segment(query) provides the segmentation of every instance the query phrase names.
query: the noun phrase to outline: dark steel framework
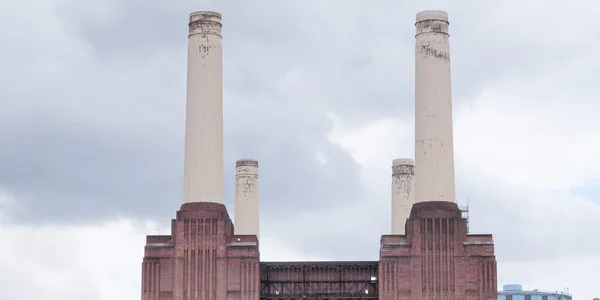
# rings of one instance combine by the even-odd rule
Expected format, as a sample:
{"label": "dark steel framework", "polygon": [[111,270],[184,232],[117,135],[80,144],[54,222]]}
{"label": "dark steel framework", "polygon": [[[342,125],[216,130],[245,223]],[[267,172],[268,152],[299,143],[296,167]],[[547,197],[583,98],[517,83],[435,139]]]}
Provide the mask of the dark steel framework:
{"label": "dark steel framework", "polygon": [[260,269],[261,286],[260,295],[260,300],[283,300],[306,299],[332,300],[359,299],[368,299],[373,300],[378,299],[377,277],[378,273],[378,261],[372,262],[260,262]]}

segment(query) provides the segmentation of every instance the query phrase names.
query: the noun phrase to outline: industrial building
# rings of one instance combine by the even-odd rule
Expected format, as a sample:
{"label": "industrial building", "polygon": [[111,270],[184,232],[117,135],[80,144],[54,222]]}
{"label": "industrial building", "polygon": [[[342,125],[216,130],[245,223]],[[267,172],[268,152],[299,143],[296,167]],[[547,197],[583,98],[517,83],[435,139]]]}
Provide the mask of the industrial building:
{"label": "industrial building", "polygon": [[170,235],[147,235],[142,268],[142,300],[172,300],[349,299],[411,300],[428,299],[487,300],[497,299],[496,262],[492,234],[468,235],[467,222],[456,204],[455,189],[448,15],[442,11],[423,11],[416,14],[415,57],[415,159],[396,159],[392,161],[391,206],[392,227],[390,234],[381,237],[378,261],[261,262],[259,250],[259,163],[252,159],[241,159],[236,162],[235,208],[235,227],[224,204],[222,45],[222,18],[219,13],[204,11],[190,14],[189,20],[184,179],[184,201],[172,222]]}
{"label": "industrial building", "polygon": [[541,291],[536,289],[532,290],[523,290],[522,285],[516,284],[503,285],[503,290],[498,292],[498,300],[572,300],[572,296],[566,292],[552,291],[554,292],[546,291]]}

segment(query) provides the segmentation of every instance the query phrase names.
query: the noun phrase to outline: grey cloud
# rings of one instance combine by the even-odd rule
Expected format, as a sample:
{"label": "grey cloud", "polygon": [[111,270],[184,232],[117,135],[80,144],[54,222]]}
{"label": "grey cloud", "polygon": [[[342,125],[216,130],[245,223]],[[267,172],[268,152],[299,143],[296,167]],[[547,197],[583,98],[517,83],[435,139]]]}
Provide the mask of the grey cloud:
{"label": "grey cloud", "polygon": [[[27,77],[30,90],[21,85],[16,88],[5,82],[2,98],[12,102],[5,102],[19,117],[6,113],[2,123],[3,140],[8,146],[2,148],[0,178],[1,184],[24,200],[11,207],[16,220],[23,222],[54,222],[93,221],[117,215],[136,217],[165,217],[165,211],[170,215],[179,206],[185,94],[185,23],[189,10],[183,9],[180,18],[169,10],[161,12],[165,19],[181,19],[182,28],[168,25],[162,31],[143,24],[149,19],[155,20],[161,7],[150,5],[141,10],[126,3],[101,18],[69,11],[68,5],[59,7],[65,28],[76,28],[60,37],[70,43],[56,50],[80,51],[81,64],[64,57],[54,63],[64,71],[55,74],[28,72],[29,64],[17,71],[16,83]],[[271,215],[275,218],[298,209],[308,209],[315,203],[334,204],[337,198],[332,196],[345,185],[352,186],[336,196],[350,202],[356,201],[361,189],[357,175],[344,177],[334,176],[338,172],[357,174],[356,165],[346,153],[327,142],[325,137],[330,125],[324,111],[311,109],[312,103],[329,99],[297,97],[294,93],[275,92],[271,89],[279,76],[297,66],[290,58],[287,65],[267,61],[268,53],[261,53],[267,43],[263,40],[253,56],[265,60],[265,68],[241,68],[243,88],[229,90],[226,84],[226,152],[228,200],[230,205],[233,182],[233,162],[236,158],[251,156],[260,159],[263,182],[263,209],[267,218]],[[330,158],[326,169],[314,169],[316,151],[322,151]],[[233,41],[225,49],[240,49],[252,44],[252,38],[245,38],[238,47]],[[226,59],[235,67],[235,62],[245,60],[247,67],[253,52],[245,57]],[[173,34],[180,36],[178,43],[170,39]],[[251,95],[262,98],[253,103]],[[267,49],[276,53],[288,53],[275,49]],[[290,189],[297,191],[292,196],[286,192]]]}
{"label": "grey cloud", "polygon": [[464,167],[459,167],[456,172],[462,175],[457,177],[457,197],[465,205],[469,200],[471,224],[470,228],[473,233],[493,233],[498,260],[504,262],[512,261],[531,262],[573,257],[593,257],[600,246],[600,241],[596,239],[589,240],[585,243],[578,242],[586,236],[600,231],[600,208],[589,200],[572,196],[567,193],[555,193],[511,186],[506,185],[499,181]]}
{"label": "grey cloud", "polygon": [[[229,5],[223,2],[205,3],[204,8],[212,7],[223,14],[225,65],[226,72],[235,72],[248,83],[243,85],[244,93],[255,91],[270,91],[289,71],[301,68],[311,75],[304,85],[305,89],[316,90],[329,96],[326,102],[331,104],[331,109],[356,112],[356,117],[367,106],[372,110],[383,112],[382,104],[394,107],[398,105],[397,96],[391,96],[387,91],[399,92],[398,83],[408,82],[401,77],[410,77],[411,72],[403,72],[401,68],[389,67],[401,60],[410,61],[410,55],[402,55],[397,51],[413,51],[401,43],[401,39],[389,40],[389,34],[397,35],[397,30],[369,24],[378,17],[373,14],[363,15],[359,9],[343,13],[334,7],[315,9],[309,2],[302,5],[279,1],[270,1],[269,5],[261,6],[246,4]],[[83,14],[64,4],[59,11],[63,15],[68,28],[77,28],[78,37],[86,40],[94,49],[97,56],[104,63],[110,63],[115,56],[124,57],[117,62],[130,64],[145,59],[151,59],[166,49],[176,49],[180,54],[185,52],[187,14],[196,6],[191,1],[172,6],[159,3],[148,3],[143,8],[133,1],[124,1],[115,7],[114,17],[88,21]],[[226,75],[226,88],[236,88],[228,84],[231,77]],[[324,13],[323,9],[330,9],[332,13]],[[344,89],[336,88],[340,84]]]}
{"label": "grey cloud", "polygon": [[[233,160],[242,157],[257,158],[261,164],[261,214],[273,227],[272,233],[308,253],[327,252],[349,259],[375,256],[380,233],[386,233],[388,197],[381,193],[381,199],[366,199],[358,175],[359,166],[343,151],[324,138],[331,127],[325,112],[333,111],[354,126],[382,117],[410,117],[413,112],[413,88],[414,15],[423,5],[404,5],[389,1],[376,4],[354,1],[334,2],[312,1],[268,1],[257,3],[222,1],[164,3],[159,1],[109,1],[102,3],[69,1],[57,7],[62,32],[48,29],[42,13],[27,26],[27,34],[39,31],[43,44],[24,36],[11,45],[1,60],[12,71],[0,73],[1,129],[3,142],[10,146],[0,149],[0,185],[25,196],[27,208],[40,208],[26,222],[97,220],[121,213],[137,217],[171,218],[180,204],[185,86],[187,17],[190,11],[206,9],[222,12],[224,25],[225,141],[227,204],[232,214]],[[545,38],[533,40],[534,31],[521,31],[537,10],[526,8],[514,20],[493,15],[494,11],[504,12],[515,4],[507,2],[490,9],[480,3],[448,9],[451,19],[454,95],[456,105],[467,104],[485,86],[515,74],[543,72],[548,62],[563,59],[569,47]],[[498,210],[502,205],[528,199],[502,193],[500,189],[468,189],[464,179],[458,185],[482,213],[473,220],[494,216],[499,210],[511,214],[514,208]],[[497,243],[511,241],[502,223],[473,222],[474,230],[497,233]],[[38,71],[27,56],[41,61],[62,71]],[[324,152],[330,161],[322,167],[313,159],[318,150]],[[512,249],[499,247],[500,257],[517,258]],[[348,215],[331,210],[337,204],[348,208]],[[318,230],[320,221],[334,223],[325,230]],[[520,214],[514,224],[524,223],[529,216]],[[523,234],[519,240],[534,248]],[[349,224],[355,231],[339,232]],[[548,242],[549,236],[532,236]],[[8,18],[2,28],[12,27]],[[565,22],[547,25],[554,29]],[[562,14],[553,12],[547,14],[558,17]]]}
{"label": "grey cloud", "polygon": [[[581,240],[600,231],[600,207],[588,199],[571,196],[567,193],[563,194],[537,191],[506,185],[477,171],[464,167],[464,163],[457,159],[456,179],[457,187],[457,201],[460,206],[470,205],[470,233],[493,233],[497,258],[500,263],[532,263],[579,257],[595,257],[600,241],[592,239],[582,244]],[[286,241],[300,253],[310,256],[319,256],[328,255],[329,259],[340,260],[378,259],[379,241],[381,235],[390,233],[390,199],[387,188],[376,191],[370,190],[367,198],[363,197],[361,202],[343,204],[341,200],[338,208],[323,208],[316,205],[312,210],[292,215],[283,220],[271,220],[264,222],[270,226],[262,229],[263,235],[276,236]]]}
{"label": "grey cloud", "polygon": [[[232,175],[227,177],[227,181],[233,180],[234,160],[241,157],[251,157],[259,160],[260,167],[261,207],[261,217],[268,219],[287,219],[285,216],[299,210],[311,210],[318,206],[330,207],[338,204],[340,197],[352,203],[360,199],[361,185],[358,175],[358,166],[349,154],[328,142],[325,137],[328,127],[324,116],[319,117],[318,114],[295,109],[291,104],[288,109],[280,108],[277,112],[247,113],[253,111],[242,108],[228,110],[224,117],[237,122],[226,125],[226,148],[225,154],[227,173]],[[317,152],[321,152],[330,160],[324,165],[319,165],[316,159]],[[227,185],[228,198],[233,199],[233,182]],[[261,120],[265,115],[270,117]],[[231,211],[234,205],[229,205]]]}
{"label": "grey cloud", "polygon": [[299,253],[308,256],[320,257],[325,256],[330,260],[350,261],[355,260],[377,260],[379,256],[379,241],[382,234],[389,234],[390,222],[389,203],[380,203],[376,201],[369,203],[371,199],[363,199],[363,203],[348,203],[342,198],[337,198],[338,208],[326,208],[315,206],[310,212],[291,215],[284,221],[280,219],[276,222],[266,223],[272,225],[264,229],[265,233],[283,239]]}
{"label": "grey cloud", "polygon": [[[573,86],[593,99],[596,64],[584,56],[597,50],[598,44],[590,36],[597,33],[596,17],[573,17],[572,13],[549,2],[467,2],[449,8],[447,4],[349,1],[192,1],[62,1],[52,9],[47,1],[18,2],[30,5],[12,14],[0,8],[0,39],[14,41],[4,46],[0,64],[0,185],[23,201],[9,204],[12,221],[30,224],[96,222],[119,215],[159,221],[163,233],[181,202],[187,30],[187,15],[194,10],[216,10],[223,14],[224,46],[226,203],[233,217],[234,160],[247,156],[261,161],[261,231],[292,246],[298,253],[344,260],[377,259],[379,236],[389,231],[389,191],[367,192],[358,178],[360,168],[345,151],[327,141],[326,136],[332,126],[325,113],[334,111],[350,126],[358,126],[382,117],[410,118],[413,113],[413,90],[414,14],[421,9],[445,9],[450,13],[455,107],[466,104],[489,85],[508,80],[527,80],[560,64],[574,63],[569,77],[556,84]],[[563,195],[546,195],[523,190],[515,191],[476,172],[457,168],[457,195],[462,205],[470,198],[472,232],[494,233],[499,262],[550,259],[567,255],[591,256],[600,244],[579,242],[584,232],[600,232],[598,220],[593,217],[598,208]],[[592,15],[596,10],[583,0],[570,3],[579,13]],[[74,299],[93,298],[92,286],[84,294],[62,295]],[[19,274],[5,280],[11,287],[27,280]],[[562,215],[578,222],[565,224],[546,216]],[[314,158],[320,150],[328,159],[327,165],[319,165]],[[568,211],[568,201],[576,201],[586,210]],[[23,297],[38,298],[40,289],[29,289]]]}
{"label": "grey cloud", "polygon": [[0,163],[3,167],[0,173],[0,182],[16,193],[23,201],[10,205],[15,211],[15,219],[22,222],[57,221],[63,222],[84,221],[91,219],[114,217],[118,214],[150,216],[161,215],[161,211],[168,210],[178,203],[180,176],[180,155],[171,149],[133,135],[103,131],[67,121],[59,122],[55,120],[41,118],[35,121],[12,124],[13,128],[1,128],[0,134],[4,136],[4,145],[0,150]]}

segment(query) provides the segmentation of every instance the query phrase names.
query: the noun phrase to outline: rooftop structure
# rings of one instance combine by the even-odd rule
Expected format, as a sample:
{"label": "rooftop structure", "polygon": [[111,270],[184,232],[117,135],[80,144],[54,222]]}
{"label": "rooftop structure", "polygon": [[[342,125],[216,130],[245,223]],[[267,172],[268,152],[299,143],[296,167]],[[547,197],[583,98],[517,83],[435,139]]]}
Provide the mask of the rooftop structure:
{"label": "rooftop structure", "polygon": [[572,296],[568,292],[564,291],[543,291],[535,289],[533,290],[523,290],[522,285],[516,284],[509,284],[503,286],[503,290],[498,292],[498,300],[572,300]]}

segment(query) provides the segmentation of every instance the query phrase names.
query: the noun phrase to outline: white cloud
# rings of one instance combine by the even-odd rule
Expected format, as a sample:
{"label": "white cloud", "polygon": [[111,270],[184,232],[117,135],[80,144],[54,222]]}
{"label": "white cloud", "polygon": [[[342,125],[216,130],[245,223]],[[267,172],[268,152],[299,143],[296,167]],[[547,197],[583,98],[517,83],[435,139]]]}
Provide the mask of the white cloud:
{"label": "white cloud", "polygon": [[[126,299],[139,298],[140,274],[145,236],[154,226],[150,223],[143,224],[125,220],[115,220],[96,225],[46,225],[38,226],[18,225],[11,222],[0,222],[0,235],[2,239],[0,246],[0,289],[6,299]],[[0,203],[17,202],[9,193],[3,192],[0,196]],[[0,205],[0,216],[4,213]]]}
{"label": "white cloud", "polygon": [[[294,247],[297,241],[293,238],[290,239],[293,243],[287,243],[277,238],[273,232],[277,230],[271,229],[279,225],[277,224],[261,221],[261,229],[260,250],[260,257],[261,261],[320,261],[331,259],[324,254],[319,254],[313,255],[309,254],[299,253],[298,249]],[[289,223],[286,228],[290,228]]]}
{"label": "white cloud", "polygon": [[[144,252],[145,235],[154,233],[158,225],[153,222],[136,222],[125,219],[107,221],[96,225],[49,225],[30,226],[4,222],[0,222],[0,288],[4,299],[45,299],[49,300],[60,299],[95,299],[100,300],[135,299],[140,297],[141,264]],[[325,256],[300,255],[292,246],[270,236],[269,224],[263,224],[266,228],[261,239],[261,259],[267,261],[306,260],[327,260]],[[0,195],[0,218],[3,212],[1,205],[16,200],[8,193],[3,191]]]}
{"label": "white cloud", "polygon": [[[542,104],[536,105],[535,93],[521,96],[532,101],[509,113],[511,108],[497,90],[486,91],[471,105],[458,108],[455,131],[457,187],[457,199],[464,204],[466,196],[471,198],[471,231],[494,234],[497,258],[501,267],[499,273],[502,282],[517,281],[525,278],[528,286],[550,288],[552,282],[559,288],[563,285],[570,285],[571,291],[579,295],[592,295],[593,285],[585,285],[596,272],[585,267],[586,263],[593,265],[599,263],[594,255],[600,247],[600,240],[592,238],[600,233],[600,208],[588,199],[572,195],[568,189],[595,178],[600,160],[589,150],[600,146],[595,139],[585,138],[589,133],[600,129],[580,126],[552,116],[552,111]],[[378,195],[384,205],[389,205],[389,170],[391,159],[398,156],[413,157],[404,143],[412,146],[412,124],[403,119],[380,119],[359,128],[347,128],[339,117],[331,115],[334,125],[330,135],[331,141],[346,148],[362,167],[361,177],[368,188],[367,195]],[[540,272],[534,276],[535,271],[547,268],[556,260],[558,269],[564,268],[561,282],[550,272]],[[574,258],[580,265],[579,269],[568,268],[568,262]],[[579,157],[574,153],[567,151],[571,147],[582,150]],[[558,97],[555,101],[569,101]],[[522,268],[528,272],[520,273]]]}
{"label": "white cloud", "polygon": [[542,291],[555,292],[562,292],[567,291],[573,295],[573,299],[591,299],[599,297],[600,293],[598,290],[598,271],[600,268],[600,258],[596,255],[588,257],[572,257],[531,262],[505,262],[498,265],[498,283],[501,289],[503,284],[522,284],[524,289],[530,290],[537,289]]}
{"label": "white cloud", "polygon": [[[600,140],[596,138],[600,132],[600,124],[595,117],[596,96],[582,94],[575,90],[566,90],[541,75],[533,78],[520,78],[528,85],[511,81],[490,86],[472,103],[457,108],[455,132],[457,157],[474,166],[478,167],[479,171],[494,175],[497,179],[506,180],[515,185],[522,185],[533,188],[565,190],[584,185],[597,183],[600,178],[600,160],[596,158],[600,150]],[[555,80],[567,79],[571,74],[567,73]]]}
{"label": "white cloud", "polygon": [[[377,186],[376,191],[380,191],[383,186],[387,187],[391,181],[391,172],[392,160],[396,158],[414,158],[414,137],[413,131],[414,125],[414,121],[408,121],[401,119],[387,118],[377,120],[365,125],[349,127],[339,116],[333,113],[329,113],[328,115],[334,126],[328,136],[329,140],[347,150],[362,167],[361,177],[365,183],[372,187]],[[390,191],[386,189],[386,193]]]}
{"label": "white cloud", "polygon": [[128,299],[139,298],[141,260],[143,256],[144,234],[149,233],[150,226],[125,220],[108,221],[100,225],[79,226],[57,225],[35,226],[13,225],[0,225],[0,234],[2,241],[0,249],[0,287],[6,299]]}

